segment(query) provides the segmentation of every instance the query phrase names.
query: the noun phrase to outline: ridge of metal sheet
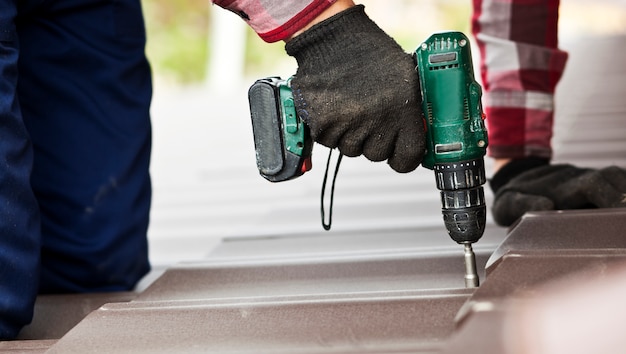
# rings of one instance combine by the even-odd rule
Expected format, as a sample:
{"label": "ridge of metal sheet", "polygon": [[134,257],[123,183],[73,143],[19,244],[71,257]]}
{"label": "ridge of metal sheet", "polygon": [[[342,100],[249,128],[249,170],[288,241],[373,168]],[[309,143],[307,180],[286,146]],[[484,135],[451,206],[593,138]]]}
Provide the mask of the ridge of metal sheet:
{"label": "ridge of metal sheet", "polygon": [[493,253],[486,265],[487,273],[491,272],[500,262],[505,255],[512,255],[519,251],[574,250],[626,249],[626,208],[614,208],[612,209],[594,209],[559,211],[531,212],[524,215],[511,229],[507,237]]}

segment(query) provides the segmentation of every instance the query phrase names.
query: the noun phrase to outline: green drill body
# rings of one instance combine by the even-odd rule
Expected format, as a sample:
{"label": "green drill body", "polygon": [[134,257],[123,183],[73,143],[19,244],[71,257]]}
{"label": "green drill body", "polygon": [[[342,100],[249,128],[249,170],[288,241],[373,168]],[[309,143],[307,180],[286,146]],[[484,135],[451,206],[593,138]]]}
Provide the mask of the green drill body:
{"label": "green drill body", "polygon": [[459,32],[443,32],[431,36],[414,52],[420,81],[426,130],[426,153],[422,165],[435,171],[436,183],[441,195],[442,212],[445,225],[449,235],[455,242],[465,245],[466,287],[478,287],[475,256],[471,245],[482,237],[486,222],[486,205],[482,186],[486,181],[483,157],[486,152],[488,141],[481,101],[482,91],[480,85],[475,81],[469,41],[465,35]]}
{"label": "green drill body", "polygon": [[427,152],[421,165],[433,170],[435,164],[465,161],[482,158],[485,154],[488,141],[481,101],[482,89],[474,79],[469,40],[461,32],[446,32],[433,35],[416,50],[416,55],[422,92],[423,106],[427,128]]}

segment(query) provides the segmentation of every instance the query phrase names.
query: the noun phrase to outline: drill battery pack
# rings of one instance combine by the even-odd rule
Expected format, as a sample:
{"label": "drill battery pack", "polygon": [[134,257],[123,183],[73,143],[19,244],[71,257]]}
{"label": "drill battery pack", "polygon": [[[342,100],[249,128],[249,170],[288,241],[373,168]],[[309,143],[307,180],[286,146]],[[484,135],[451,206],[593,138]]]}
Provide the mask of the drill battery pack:
{"label": "drill battery pack", "polygon": [[298,117],[295,106],[289,80],[284,80],[279,77],[271,77],[258,80],[249,88],[248,94],[254,139],[257,167],[261,176],[272,182],[279,182],[289,180],[300,176],[311,169],[312,142],[308,126]]}

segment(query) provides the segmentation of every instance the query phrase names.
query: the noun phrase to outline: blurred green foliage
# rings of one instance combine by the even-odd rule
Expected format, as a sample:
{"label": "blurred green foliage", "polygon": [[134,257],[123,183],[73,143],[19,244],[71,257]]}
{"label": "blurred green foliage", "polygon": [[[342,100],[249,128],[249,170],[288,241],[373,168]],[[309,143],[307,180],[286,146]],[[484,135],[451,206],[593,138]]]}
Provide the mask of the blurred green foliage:
{"label": "blurred green foliage", "polygon": [[[206,78],[207,64],[211,51],[209,40],[210,16],[210,11],[226,11],[216,6],[212,6],[210,0],[172,0],[168,1],[152,0],[142,0],[148,37],[146,51],[153,69],[154,75],[177,84],[190,84],[202,82]],[[250,29],[246,27],[245,74],[253,76],[261,72],[268,73],[277,62],[291,59],[285,56],[282,42],[268,44],[263,41]]]}
{"label": "blurred green foliage", "polygon": [[[254,31],[248,29],[247,33],[245,55],[245,62],[244,75],[252,77],[259,76],[277,75],[282,74],[277,72],[271,72],[281,66],[281,63],[291,63],[295,66],[295,60],[287,55],[284,49],[285,43],[281,41],[273,43],[267,43],[260,39]],[[282,75],[289,75],[287,72]]]}
{"label": "blurred green foliage", "polygon": [[164,77],[178,83],[188,83],[202,81],[206,73],[206,63],[209,53],[207,35],[208,37],[209,19],[208,12],[211,5],[210,0],[171,0],[167,1],[157,0],[142,0],[145,17],[147,36],[147,43],[146,52],[156,76]]}

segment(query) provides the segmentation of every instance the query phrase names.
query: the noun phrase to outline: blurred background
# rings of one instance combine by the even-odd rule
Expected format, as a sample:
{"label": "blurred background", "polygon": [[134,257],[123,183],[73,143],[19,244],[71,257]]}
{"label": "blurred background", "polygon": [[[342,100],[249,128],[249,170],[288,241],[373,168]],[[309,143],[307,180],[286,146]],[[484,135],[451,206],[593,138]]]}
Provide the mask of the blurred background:
{"label": "blurred background", "polygon": [[[246,88],[258,78],[277,75],[287,77],[296,72],[295,60],[285,54],[283,42],[269,44],[262,41],[235,15],[211,4],[209,0],[143,0],[148,35],[147,54],[152,65],[154,79],[152,172],[154,196],[149,233],[151,258],[155,268],[159,269],[178,262],[203,258],[223,237],[251,237],[320,232],[320,189],[327,151],[318,145],[314,148],[313,171],[294,181],[272,184],[259,177],[256,167]],[[412,227],[419,223],[441,224],[440,206],[432,175],[421,168],[412,173],[399,175],[382,163],[371,163],[362,158],[344,159],[338,179],[335,202],[334,229],[359,230],[388,227]],[[407,0],[379,1],[356,1],[365,4],[368,15],[410,52],[433,32],[444,30],[460,30],[470,35],[469,21],[471,12],[470,0]],[[626,35],[626,0],[561,0],[560,42],[566,51],[568,43],[579,40],[592,40],[598,36]],[[433,189],[419,188],[420,183],[433,183]],[[362,210],[359,217],[353,217],[354,210]]]}
{"label": "blurred background", "polygon": [[[229,57],[233,67],[228,67],[230,75],[256,78],[260,75],[281,71],[294,67],[291,59],[285,55],[283,42],[266,44],[236,16],[214,5],[208,0],[173,0],[166,2],[155,0],[143,0],[148,36],[147,52],[153,66],[155,76],[162,85],[187,85],[202,84],[221,74],[211,65],[222,55]],[[471,13],[471,2],[467,0],[396,0],[389,2],[367,0],[358,2],[364,4],[370,17],[398,41],[409,52],[433,31],[444,29],[460,30],[469,33],[469,17]],[[563,0],[561,7],[561,33],[566,35],[615,33],[626,31],[626,0]],[[219,53],[227,48],[228,53]]]}

